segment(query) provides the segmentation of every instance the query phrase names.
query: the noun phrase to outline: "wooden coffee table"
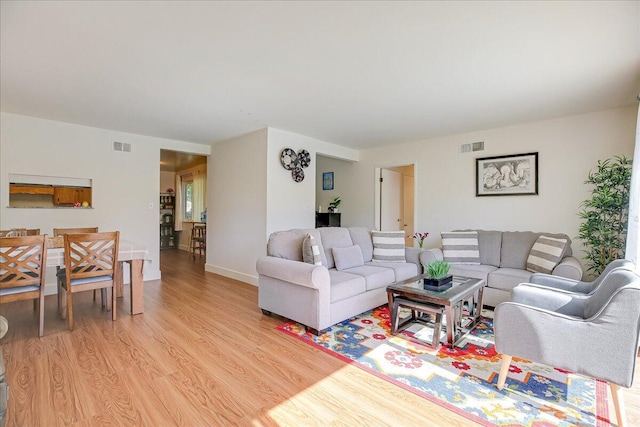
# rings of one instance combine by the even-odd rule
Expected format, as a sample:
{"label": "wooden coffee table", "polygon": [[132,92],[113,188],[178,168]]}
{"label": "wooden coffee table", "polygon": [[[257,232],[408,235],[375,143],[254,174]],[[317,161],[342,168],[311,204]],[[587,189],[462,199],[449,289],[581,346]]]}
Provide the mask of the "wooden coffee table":
{"label": "wooden coffee table", "polygon": [[[405,328],[410,324],[419,321],[424,321],[431,315],[435,315],[434,330],[434,338],[431,344],[435,348],[439,343],[439,337],[443,311],[446,317],[447,344],[454,347],[464,335],[475,327],[479,322],[483,304],[483,293],[486,282],[480,279],[458,276],[453,276],[452,287],[443,291],[424,290],[423,285],[424,274],[406,280],[393,283],[387,287],[388,301],[391,320],[391,334],[395,334]],[[412,312],[411,316],[400,320],[400,307],[410,308]],[[464,305],[466,301],[468,314],[463,314]]]}

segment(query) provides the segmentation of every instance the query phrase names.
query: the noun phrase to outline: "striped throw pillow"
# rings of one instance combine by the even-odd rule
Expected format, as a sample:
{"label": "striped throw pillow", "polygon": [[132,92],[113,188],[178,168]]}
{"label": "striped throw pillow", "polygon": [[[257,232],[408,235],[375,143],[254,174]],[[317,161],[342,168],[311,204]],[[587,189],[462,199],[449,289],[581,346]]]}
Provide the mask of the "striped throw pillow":
{"label": "striped throw pillow", "polygon": [[466,231],[462,232],[441,232],[442,242],[443,260],[451,264],[480,264],[480,259],[478,237],[477,231]]}
{"label": "striped throw pillow", "polygon": [[307,234],[303,241],[303,260],[304,262],[316,265],[322,265],[322,261],[320,253],[320,249],[318,244],[316,240],[311,234]]}
{"label": "striped throw pillow", "polygon": [[373,255],[372,261],[377,262],[406,262],[405,255],[405,237],[403,231],[384,232],[380,231],[372,231]]}
{"label": "striped throw pillow", "polygon": [[548,236],[540,235],[537,239],[530,251],[527,261],[526,266],[527,271],[538,273],[542,273],[551,274],[553,270],[561,260],[565,252],[567,245],[567,239],[555,238]]}

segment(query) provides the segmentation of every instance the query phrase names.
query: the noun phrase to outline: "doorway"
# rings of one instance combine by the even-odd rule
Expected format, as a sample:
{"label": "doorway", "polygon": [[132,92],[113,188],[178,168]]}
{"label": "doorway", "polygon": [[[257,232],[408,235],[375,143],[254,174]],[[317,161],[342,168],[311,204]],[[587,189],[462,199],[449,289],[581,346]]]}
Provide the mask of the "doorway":
{"label": "doorway", "polygon": [[206,212],[206,190],[207,156],[170,150],[160,149],[160,156],[160,244],[160,249],[177,249],[188,250],[189,246],[193,221],[201,221],[203,212]]}
{"label": "doorway", "polygon": [[415,221],[415,179],[414,174],[415,168],[413,164],[404,165],[376,167],[375,173],[376,195],[375,205],[376,209],[375,221],[379,231],[404,231],[407,246],[413,246],[413,240],[410,236],[414,235]]}

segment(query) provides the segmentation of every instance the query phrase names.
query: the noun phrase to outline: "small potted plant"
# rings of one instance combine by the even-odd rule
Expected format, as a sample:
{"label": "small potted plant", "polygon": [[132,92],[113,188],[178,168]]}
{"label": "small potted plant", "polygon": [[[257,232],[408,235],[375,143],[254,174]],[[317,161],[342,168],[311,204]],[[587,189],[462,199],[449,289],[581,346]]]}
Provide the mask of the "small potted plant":
{"label": "small potted plant", "polygon": [[427,290],[434,290],[439,291],[449,289],[452,285],[452,275],[449,274],[450,266],[448,262],[441,260],[437,260],[424,266],[427,276],[423,281],[423,287]]}
{"label": "small potted plant", "polygon": [[420,248],[423,248],[424,242],[427,237],[428,237],[429,233],[427,232],[417,232],[412,235],[413,236],[408,236],[406,237],[412,238],[417,242]]}
{"label": "small potted plant", "polygon": [[339,204],[340,206],[341,200],[339,196],[335,198],[334,199],[333,201],[329,203],[328,211],[334,213],[332,212],[337,212],[338,208]]}

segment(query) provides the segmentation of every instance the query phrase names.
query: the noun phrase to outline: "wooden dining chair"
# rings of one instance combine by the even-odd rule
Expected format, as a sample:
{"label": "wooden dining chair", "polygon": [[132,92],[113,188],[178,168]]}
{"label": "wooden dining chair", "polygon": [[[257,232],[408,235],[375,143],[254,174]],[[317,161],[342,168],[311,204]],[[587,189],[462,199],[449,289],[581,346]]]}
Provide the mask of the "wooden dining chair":
{"label": "wooden dining chair", "polygon": [[64,249],[65,269],[60,272],[60,281],[61,287],[66,293],[66,298],[62,298],[63,306],[61,310],[62,317],[68,319],[69,329],[73,329],[74,325],[72,297],[74,293],[88,290],[105,289],[110,292],[111,298],[106,298],[107,311],[112,310],[112,320],[116,320],[116,306],[115,277],[118,267],[118,256],[119,232],[109,232],[74,234],[64,234]]}
{"label": "wooden dining chair", "polygon": [[38,313],[38,336],[42,338],[44,330],[44,293],[47,250],[46,249],[46,235],[38,235],[34,236],[8,237],[0,237],[0,304],[21,300],[33,299]]}
{"label": "wooden dining chair", "polygon": [[7,230],[0,230],[0,237],[12,237],[31,236],[35,236],[40,235],[40,229],[14,228]]}
{"label": "wooden dining chair", "polygon": [[62,236],[65,234],[91,233],[98,233],[98,227],[81,227],[79,228],[53,228],[53,233],[54,237]]}
{"label": "wooden dining chair", "polygon": [[[59,237],[65,234],[92,233],[97,233],[100,229],[97,227],[78,227],[74,228],[53,228],[53,233],[54,237]],[[58,312],[61,313],[61,307],[62,303],[61,298],[61,284],[59,279],[57,288],[58,294]],[[103,292],[102,297],[102,304],[104,308],[106,301],[106,293]],[[57,276],[60,277],[60,267],[57,267]],[[96,298],[96,292],[94,289],[93,296],[94,302]]]}

